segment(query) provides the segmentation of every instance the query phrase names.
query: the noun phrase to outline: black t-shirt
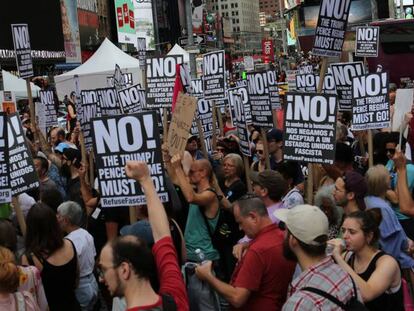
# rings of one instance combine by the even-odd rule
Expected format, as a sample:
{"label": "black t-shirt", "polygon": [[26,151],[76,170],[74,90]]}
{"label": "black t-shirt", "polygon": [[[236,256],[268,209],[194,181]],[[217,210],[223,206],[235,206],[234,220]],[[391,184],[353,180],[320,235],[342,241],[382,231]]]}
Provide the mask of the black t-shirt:
{"label": "black t-shirt", "polygon": [[224,187],[223,192],[225,196],[230,202],[234,202],[247,193],[247,189],[245,184],[239,179],[238,180],[234,182],[228,187]]}

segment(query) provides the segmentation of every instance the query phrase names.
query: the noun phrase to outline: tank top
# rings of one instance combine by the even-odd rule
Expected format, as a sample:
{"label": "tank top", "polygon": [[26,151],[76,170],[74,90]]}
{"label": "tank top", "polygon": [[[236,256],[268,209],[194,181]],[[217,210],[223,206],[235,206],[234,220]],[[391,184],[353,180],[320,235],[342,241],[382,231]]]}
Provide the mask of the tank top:
{"label": "tank top", "polygon": [[45,258],[38,258],[43,265],[43,269],[41,273],[46,297],[49,305],[50,311],[76,311],[81,310],[75,295],[75,291],[77,283],[77,255],[76,250],[72,242],[70,240],[74,254],[73,258],[70,261],[63,265],[57,266],[50,264]]}
{"label": "tank top", "polygon": [[[395,311],[404,311],[402,284],[400,283],[399,289],[394,293],[389,293],[385,292],[373,300],[365,303],[365,305],[370,311],[377,310],[386,311],[390,310]],[[386,255],[383,251],[379,251],[373,258],[364,272],[358,274],[363,280],[368,281],[370,277],[376,268],[376,264],[379,258]],[[355,254],[352,254],[348,260],[348,264],[354,269]]]}

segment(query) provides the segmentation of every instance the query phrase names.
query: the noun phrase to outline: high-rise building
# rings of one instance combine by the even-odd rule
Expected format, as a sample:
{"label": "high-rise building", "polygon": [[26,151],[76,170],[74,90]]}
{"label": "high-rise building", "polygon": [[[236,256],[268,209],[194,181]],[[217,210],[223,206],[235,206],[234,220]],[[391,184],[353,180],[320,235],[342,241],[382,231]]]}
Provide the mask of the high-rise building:
{"label": "high-rise building", "polygon": [[278,13],[280,9],[279,2],[281,1],[277,0],[259,0],[259,4],[260,12],[264,12],[266,16],[271,17],[272,17],[276,14],[274,13]]}

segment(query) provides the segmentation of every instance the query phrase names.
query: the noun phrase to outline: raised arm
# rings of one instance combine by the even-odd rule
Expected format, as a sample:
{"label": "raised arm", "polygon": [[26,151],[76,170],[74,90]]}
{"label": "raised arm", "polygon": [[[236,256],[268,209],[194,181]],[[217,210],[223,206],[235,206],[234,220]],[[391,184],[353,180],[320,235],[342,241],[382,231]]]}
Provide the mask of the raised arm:
{"label": "raised arm", "polygon": [[146,197],[147,204],[148,210],[148,216],[152,231],[154,240],[156,242],[167,236],[171,236],[169,224],[166,212],[160,200],[155,188],[149,172],[148,166],[145,162],[137,161],[128,161],[125,166],[125,170],[128,177],[135,180],[140,183]]}
{"label": "raised arm", "polygon": [[411,196],[409,189],[407,180],[406,159],[404,155],[401,151],[396,151],[395,155],[394,155],[393,159],[397,172],[397,191],[399,206],[401,213],[405,214],[412,217],[414,216],[414,202]]}

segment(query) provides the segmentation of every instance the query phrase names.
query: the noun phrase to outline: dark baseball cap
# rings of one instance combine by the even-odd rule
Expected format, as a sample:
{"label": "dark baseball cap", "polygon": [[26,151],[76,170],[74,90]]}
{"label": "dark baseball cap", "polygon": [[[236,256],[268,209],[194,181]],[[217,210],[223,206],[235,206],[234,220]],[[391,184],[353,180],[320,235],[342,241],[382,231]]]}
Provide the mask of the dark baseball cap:
{"label": "dark baseball cap", "polygon": [[366,208],[364,198],[367,194],[367,188],[368,190],[366,179],[360,173],[353,171],[347,171],[342,178],[343,179],[345,184],[345,188],[347,192],[352,192],[354,193],[356,202],[357,202],[358,206],[361,210],[365,210]]}
{"label": "dark baseball cap", "polygon": [[80,151],[78,149],[72,148],[67,148],[63,150],[63,154],[66,158],[68,161],[72,161],[75,159],[76,159],[80,162],[82,160],[82,156]]}
{"label": "dark baseball cap", "polygon": [[279,129],[273,128],[266,133],[266,136],[268,141],[275,140],[277,142],[282,141],[283,139],[283,131]]}

